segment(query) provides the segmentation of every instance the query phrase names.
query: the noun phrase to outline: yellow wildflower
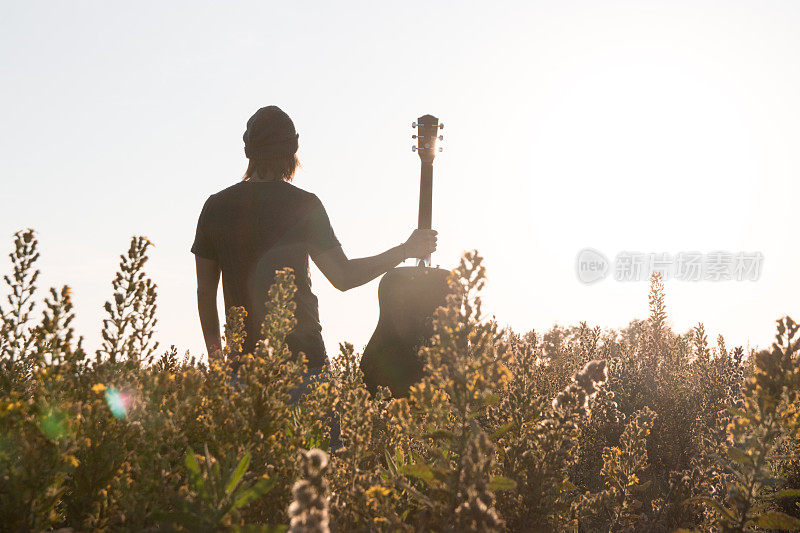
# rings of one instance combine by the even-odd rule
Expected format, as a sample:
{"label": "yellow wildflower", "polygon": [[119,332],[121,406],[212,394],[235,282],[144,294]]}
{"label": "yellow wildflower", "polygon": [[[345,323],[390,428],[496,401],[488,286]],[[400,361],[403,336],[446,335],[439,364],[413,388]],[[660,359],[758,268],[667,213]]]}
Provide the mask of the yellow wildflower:
{"label": "yellow wildflower", "polygon": [[366,494],[369,498],[373,498],[377,496],[383,496],[383,497],[387,496],[392,492],[389,488],[379,485],[374,485],[367,489]]}

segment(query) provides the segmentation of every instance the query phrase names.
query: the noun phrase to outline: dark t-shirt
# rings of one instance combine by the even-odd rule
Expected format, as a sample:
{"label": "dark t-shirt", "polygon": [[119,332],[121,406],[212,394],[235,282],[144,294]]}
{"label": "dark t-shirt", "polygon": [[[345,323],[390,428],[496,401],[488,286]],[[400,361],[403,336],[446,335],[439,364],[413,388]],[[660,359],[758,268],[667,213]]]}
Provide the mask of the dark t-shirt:
{"label": "dark t-shirt", "polygon": [[198,256],[218,261],[221,268],[226,310],[234,306],[243,306],[247,311],[245,353],[252,352],[260,336],[261,325],[265,315],[265,304],[269,287],[273,283],[275,271],[285,267],[293,267],[297,289],[295,297],[297,325],[286,340],[293,353],[305,352],[310,368],[325,364],[326,356],[319,319],[317,297],[312,293],[309,275],[309,251],[321,252],[340,245],[330,224],[326,211],[317,196],[283,181],[263,182],[243,181],[210,196],[206,202],[199,217],[194,244],[190,250]]}

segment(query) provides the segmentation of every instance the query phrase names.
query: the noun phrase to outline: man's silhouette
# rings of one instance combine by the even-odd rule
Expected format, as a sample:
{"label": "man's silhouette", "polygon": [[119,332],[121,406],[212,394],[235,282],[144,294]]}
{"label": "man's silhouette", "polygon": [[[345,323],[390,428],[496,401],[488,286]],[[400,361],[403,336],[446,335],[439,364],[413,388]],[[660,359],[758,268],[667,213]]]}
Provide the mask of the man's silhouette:
{"label": "man's silhouette", "polygon": [[416,229],[404,243],[375,256],[356,259],[347,259],[332,228],[326,212],[317,196],[290,184],[298,164],[296,154],[299,136],[290,117],[275,105],[258,110],[249,120],[244,135],[245,151],[249,164],[243,180],[209,197],[204,205],[198,221],[195,240],[191,250],[196,257],[198,311],[208,353],[212,355],[221,348],[220,324],[216,301],[221,272],[225,307],[242,306],[247,310],[245,353],[252,352],[260,336],[260,327],[265,315],[265,300],[276,270],[286,267],[293,267],[297,289],[295,297],[297,325],[286,340],[294,355],[304,351],[308,361],[309,375],[318,374],[328,359],[321,334],[317,300],[311,289],[309,274],[309,255],[333,286],[342,291],[367,283],[410,257],[424,257],[436,250],[436,231]]}

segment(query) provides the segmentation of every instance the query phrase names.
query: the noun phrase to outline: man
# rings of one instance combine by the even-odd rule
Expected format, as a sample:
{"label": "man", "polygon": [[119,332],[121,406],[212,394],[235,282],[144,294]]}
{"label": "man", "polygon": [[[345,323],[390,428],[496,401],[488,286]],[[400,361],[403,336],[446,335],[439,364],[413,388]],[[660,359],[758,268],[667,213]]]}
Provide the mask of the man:
{"label": "man", "polygon": [[309,276],[309,255],[333,286],[342,291],[365,284],[410,257],[424,257],[436,250],[436,231],[416,229],[404,243],[375,256],[356,259],[347,259],[332,228],[324,207],[315,195],[290,184],[298,165],[297,152],[299,136],[290,117],[275,105],[259,109],[249,120],[244,135],[245,151],[249,164],[243,180],[209,197],[204,205],[198,221],[195,240],[191,250],[196,256],[198,312],[209,356],[221,348],[220,324],[216,301],[221,272],[226,310],[234,306],[243,306],[247,311],[244,353],[251,353],[260,337],[260,327],[265,315],[265,301],[276,270],[286,267],[293,267],[297,289],[295,297],[297,325],[285,340],[293,354],[305,353],[310,376],[320,373],[327,360],[319,322],[317,298],[312,292]]}

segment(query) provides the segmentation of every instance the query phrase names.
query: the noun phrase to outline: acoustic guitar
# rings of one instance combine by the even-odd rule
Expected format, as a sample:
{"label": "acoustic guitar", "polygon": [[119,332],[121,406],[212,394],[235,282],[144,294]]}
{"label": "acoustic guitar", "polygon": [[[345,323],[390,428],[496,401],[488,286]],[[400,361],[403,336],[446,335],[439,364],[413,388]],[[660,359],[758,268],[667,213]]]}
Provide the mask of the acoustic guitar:
{"label": "acoustic guitar", "polygon": [[[380,385],[389,387],[394,397],[407,396],[409,387],[422,378],[424,365],[418,354],[420,347],[429,340],[432,334],[432,317],[436,309],[446,303],[448,271],[440,268],[432,268],[430,255],[424,258],[419,258],[417,266],[401,266],[388,271],[382,278],[379,284],[380,317],[375,330],[363,353],[361,365],[367,387],[373,394]],[[437,140],[443,139],[438,131],[444,127],[435,116],[424,115],[411,125],[417,129],[417,134],[411,137],[418,140],[418,145],[411,148],[418,153],[421,163],[418,228],[431,230],[432,216],[432,197],[433,163],[437,147]]]}

